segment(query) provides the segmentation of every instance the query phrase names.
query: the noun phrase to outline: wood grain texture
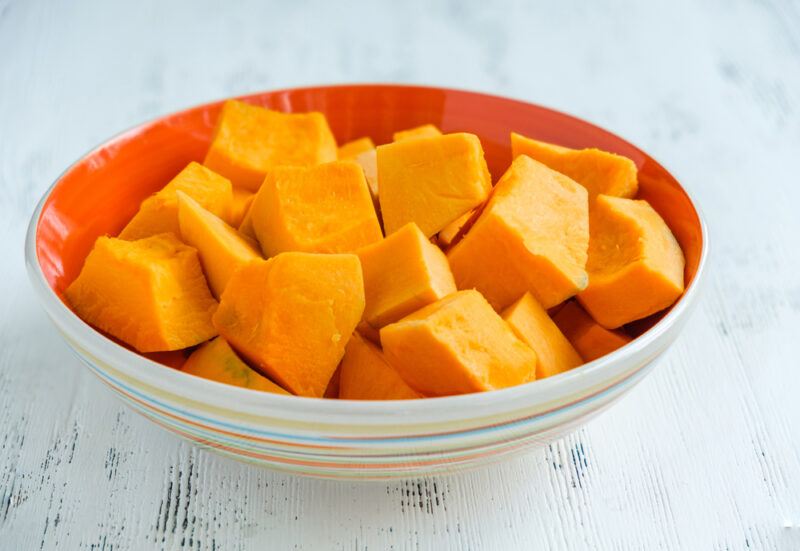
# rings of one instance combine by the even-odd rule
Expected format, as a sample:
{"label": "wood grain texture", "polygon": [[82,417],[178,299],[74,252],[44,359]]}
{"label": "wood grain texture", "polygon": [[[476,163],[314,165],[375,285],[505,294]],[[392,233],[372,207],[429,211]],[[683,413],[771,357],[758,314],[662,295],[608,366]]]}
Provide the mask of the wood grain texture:
{"label": "wood grain texture", "polygon": [[[800,181],[800,4],[794,0],[567,3],[432,2],[382,3],[296,2],[56,2],[0,0],[0,427],[0,546],[4,549],[603,549],[800,550],[800,214]],[[623,402],[571,436],[527,457],[472,474],[387,484],[348,484],[298,479],[245,466],[191,447],[125,408],[70,354],[36,302],[25,275],[21,251],[25,226],[37,198],[69,163],[104,138],[143,120],[210,99],[276,87],[343,81],[406,81],[482,90],[542,103],[592,120],[632,140],[666,163],[698,199],[707,216],[713,243],[709,279],[701,306],[664,362]]]}

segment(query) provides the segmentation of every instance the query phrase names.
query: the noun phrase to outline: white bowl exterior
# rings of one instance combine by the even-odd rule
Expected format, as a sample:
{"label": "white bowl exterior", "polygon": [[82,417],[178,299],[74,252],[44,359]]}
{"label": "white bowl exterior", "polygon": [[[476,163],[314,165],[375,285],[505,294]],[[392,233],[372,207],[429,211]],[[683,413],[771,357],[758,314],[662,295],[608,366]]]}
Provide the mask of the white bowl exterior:
{"label": "white bowl exterior", "polygon": [[[431,421],[424,407],[402,411],[407,402],[391,402],[399,414],[385,417],[377,422],[367,414],[347,415],[339,423],[324,415],[301,420],[265,406],[260,412],[243,412],[236,400],[227,399],[227,404],[211,403],[196,398],[190,387],[163,381],[157,386],[137,375],[135,367],[125,362],[114,364],[115,359],[101,357],[102,351],[91,351],[71,335],[62,317],[52,316],[68,344],[96,375],[133,408],[163,427],[217,452],[274,469],[318,477],[354,479],[382,479],[454,472],[478,467],[547,443],[572,430],[619,399],[651,370],[658,358],[677,336],[686,317],[677,319],[648,346],[639,348],[634,354],[622,355],[604,371],[616,374],[613,378],[579,377],[572,383],[569,394],[559,394],[557,400],[525,400],[527,392],[507,400],[499,398],[505,391],[476,395],[472,398],[497,395],[498,399],[470,409],[471,415],[452,420]],[[345,403],[354,406],[374,406],[387,404],[365,402]],[[185,381],[205,381],[178,372]],[[420,404],[454,399],[443,398],[415,402]],[[288,397],[318,404],[328,401]],[[157,369],[167,372],[175,371],[155,363]],[[111,342],[112,346],[150,363]],[[214,384],[215,390],[228,390],[226,386]],[[542,381],[527,386],[542,385]]]}

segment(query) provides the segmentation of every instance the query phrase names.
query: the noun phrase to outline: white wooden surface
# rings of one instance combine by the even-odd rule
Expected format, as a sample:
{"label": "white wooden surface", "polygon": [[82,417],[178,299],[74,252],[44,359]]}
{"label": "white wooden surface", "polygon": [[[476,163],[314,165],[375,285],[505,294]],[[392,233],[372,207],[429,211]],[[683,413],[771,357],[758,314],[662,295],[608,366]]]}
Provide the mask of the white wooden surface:
{"label": "white wooden surface", "polygon": [[[796,0],[542,3],[450,2],[255,2],[237,5],[206,2],[52,2],[0,0],[0,549],[449,549],[800,549],[800,177],[800,4]],[[665,362],[621,404],[573,435],[523,459],[471,475],[386,484],[349,484],[298,479],[252,468],[195,449],[125,409],[70,354],[37,305],[22,266],[23,231],[36,200],[67,164],[109,135],[148,118],[211,99],[274,87],[348,81],[398,81],[446,85],[504,94],[552,106],[592,120],[644,147],[677,173],[703,205],[714,243],[705,299]]]}

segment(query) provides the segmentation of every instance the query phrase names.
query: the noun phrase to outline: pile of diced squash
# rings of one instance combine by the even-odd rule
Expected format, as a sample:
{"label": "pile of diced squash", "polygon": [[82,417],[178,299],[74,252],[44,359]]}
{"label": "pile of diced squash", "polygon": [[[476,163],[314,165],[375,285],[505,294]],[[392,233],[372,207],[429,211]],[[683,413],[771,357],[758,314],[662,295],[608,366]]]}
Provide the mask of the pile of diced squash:
{"label": "pile of diced squash", "polygon": [[81,318],[140,352],[186,350],[185,373],[262,391],[310,397],[383,400],[453,395],[504,388],[555,375],[616,350],[631,340],[623,326],[669,307],[684,291],[684,260],[681,248],[662,218],[645,200],[637,200],[637,168],[629,158],[596,149],[570,149],[511,133],[513,162],[493,186],[478,136],[464,132],[444,134],[432,124],[397,132],[392,143],[376,146],[368,136],[339,146],[321,113],[282,113],[235,100],[224,104],[204,163],[191,162],[158,192],[146,199],[118,237],[100,236],[77,278],[65,292],[67,302]]}

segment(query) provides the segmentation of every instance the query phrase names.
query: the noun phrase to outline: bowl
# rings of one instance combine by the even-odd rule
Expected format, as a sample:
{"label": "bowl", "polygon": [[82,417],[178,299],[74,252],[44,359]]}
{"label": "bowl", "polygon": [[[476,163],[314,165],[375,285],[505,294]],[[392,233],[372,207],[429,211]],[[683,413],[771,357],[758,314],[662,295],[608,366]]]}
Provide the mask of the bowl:
{"label": "bowl", "polygon": [[379,143],[390,141],[394,130],[431,122],[446,132],[467,131],[479,135],[495,182],[511,161],[509,131],[572,147],[597,147],[630,157],[639,168],[640,196],[647,199],[669,224],[686,255],[686,292],[668,311],[629,326],[637,338],[615,352],[571,371],[521,386],[485,393],[407,401],[340,401],[276,395],[225,385],[175,370],[184,356],[174,353],[140,355],[84,323],[65,304],[62,293],[78,273],[97,236],[117,233],[147,196],[162,186],[191,160],[203,160],[222,102],[210,103],[156,119],[125,132],[98,146],[66,170],[49,189],[33,213],[27,234],[26,257],[29,276],[45,310],[70,347],[92,372],[128,405],[157,424],[215,452],[274,469],[303,475],[349,479],[382,479],[454,472],[501,460],[557,439],[607,408],[644,378],[678,335],[697,300],[707,253],[706,226],[695,204],[675,178],[649,155],[617,136],[577,118],[536,105],[480,93],[429,87],[390,85],[340,85],[271,91],[243,97],[247,101],[285,112],[319,110],[326,115],[339,143],[368,134]]}

